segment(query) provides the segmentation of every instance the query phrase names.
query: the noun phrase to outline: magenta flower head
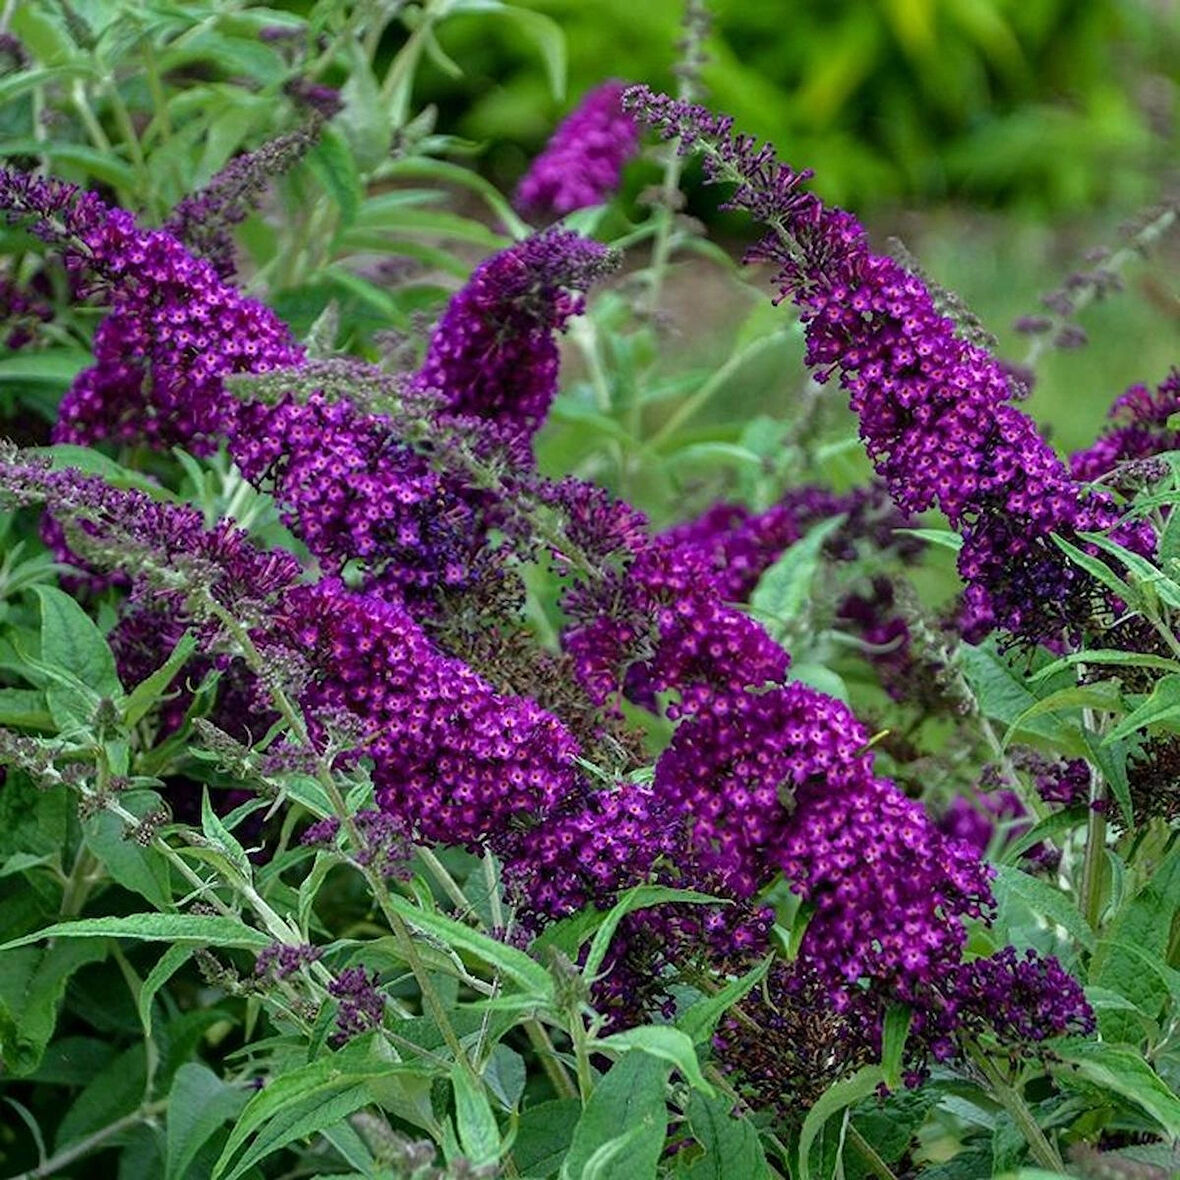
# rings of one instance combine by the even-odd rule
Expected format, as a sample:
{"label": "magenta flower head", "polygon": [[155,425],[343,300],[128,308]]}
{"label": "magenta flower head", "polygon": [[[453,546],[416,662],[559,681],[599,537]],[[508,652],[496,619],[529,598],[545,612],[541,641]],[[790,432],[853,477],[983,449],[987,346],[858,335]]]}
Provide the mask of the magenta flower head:
{"label": "magenta flower head", "polygon": [[415,388],[440,394],[449,411],[490,421],[526,445],[543,420],[557,389],[559,354],[554,335],[585,307],[581,292],[616,266],[617,258],[607,247],[568,231],[550,230],[516,243],[483,262],[449,304],[432,337],[425,360],[414,381]]}
{"label": "magenta flower head", "polygon": [[613,79],[591,91],[582,102],[561,124],[521,181],[515,197],[516,207],[525,215],[539,218],[560,217],[575,210],[604,203],[619,186],[622,168],[638,151],[639,135],[635,120],[623,110],[621,101],[625,86]]}

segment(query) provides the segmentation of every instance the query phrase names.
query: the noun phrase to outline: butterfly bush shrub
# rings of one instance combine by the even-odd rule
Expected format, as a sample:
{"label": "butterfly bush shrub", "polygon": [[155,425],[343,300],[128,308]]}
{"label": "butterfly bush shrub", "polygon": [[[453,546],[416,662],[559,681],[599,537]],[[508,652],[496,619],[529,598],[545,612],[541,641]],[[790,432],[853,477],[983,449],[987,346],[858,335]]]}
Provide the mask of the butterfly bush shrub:
{"label": "butterfly bush shrub", "polygon": [[[767,1177],[1168,1174],[1180,1128],[1174,1013],[1178,676],[1173,373],[1123,394],[1091,449],[1063,459],[1017,403],[1036,374],[995,353],[979,323],[910,261],[879,254],[855,216],[820,202],[800,173],[690,99],[697,66],[681,68],[682,98],[608,81],[576,106],[509,200],[447,156],[455,144],[410,103],[417,56],[447,7],[337,21],[329,4],[310,23],[260,24],[184,7],[260,64],[247,84],[211,50],[209,86],[276,122],[227,145],[205,125],[181,24],[148,21],[142,63],[116,14],[97,43],[85,13],[66,12],[73,61],[94,49],[115,82],[60,92],[41,74],[28,84],[81,114],[42,154],[1,168],[8,346],[56,396],[15,407],[0,454],[5,550],[2,569],[0,1075],[16,1121],[0,1145],[13,1174],[171,1175]],[[687,153],[765,233],[750,258],[773,264],[774,327],[700,373],[671,367],[660,307],[670,258],[701,243],[673,199]],[[783,376],[770,415],[713,434],[704,412],[751,355],[799,333],[810,373]],[[659,199],[640,223],[610,204],[645,135],[664,172]],[[869,463],[853,484],[825,464],[845,421],[841,386]],[[120,133],[115,169],[70,145],[69,132]],[[179,165],[167,145],[207,132],[222,153]],[[1136,230],[1119,267],[1174,219],[1167,205]],[[487,217],[437,210],[458,187],[482,200]],[[140,67],[176,125],[147,122]],[[697,64],[706,22],[692,5],[684,61]],[[380,69],[383,33],[402,46]]]}

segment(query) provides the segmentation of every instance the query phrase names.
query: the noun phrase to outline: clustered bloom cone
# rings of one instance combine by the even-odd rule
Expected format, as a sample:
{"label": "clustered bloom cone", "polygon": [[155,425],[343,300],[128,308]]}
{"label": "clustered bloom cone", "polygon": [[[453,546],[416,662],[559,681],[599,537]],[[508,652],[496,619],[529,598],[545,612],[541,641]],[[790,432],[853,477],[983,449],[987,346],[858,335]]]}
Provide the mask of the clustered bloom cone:
{"label": "clustered bloom cone", "polygon": [[639,133],[635,120],[623,110],[621,101],[625,88],[621,82],[610,81],[590,91],[580,104],[561,124],[543,151],[533,162],[517,189],[515,204],[525,215],[560,217],[581,208],[597,205],[609,198],[618,188],[623,167],[638,151]]}
{"label": "clustered bloom cone", "polygon": [[[726,207],[742,209],[770,229],[751,256],[777,265],[781,296],[798,306],[807,344],[806,359],[819,382],[838,376],[860,421],[860,434],[869,455],[899,509],[912,514],[938,507],[964,538],[959,560],[968,608],[978,627],[1000,626],[1030,642],[1058,638],[1076,625],[1089,581],[1052,542],[1051,534],[1107,529],[1119,519],[1112,500],[1077,483],[1029,418],[1011,404],[1016,392],[1004,366],[978,344],[958,334],[955,322],[940,312],[927,285],[893,259],[872,252],[863,226],[847,212],[828,206],[803,187],[812,174],[778,162],[771,149],[732,132],[732,120],[639,86],[629,90],[624,104],[667,139],[677,139],[682,151],[701,150],[709,179],[736,185]],[[1132,539],[1147,547],[1151,539],[1137,532]]]}

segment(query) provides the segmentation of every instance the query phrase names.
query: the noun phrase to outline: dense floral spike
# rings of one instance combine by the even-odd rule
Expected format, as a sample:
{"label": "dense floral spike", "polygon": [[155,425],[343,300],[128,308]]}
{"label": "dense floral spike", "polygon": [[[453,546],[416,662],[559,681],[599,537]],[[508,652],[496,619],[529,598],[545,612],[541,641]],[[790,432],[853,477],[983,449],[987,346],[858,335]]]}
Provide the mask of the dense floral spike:
{"label": "dense floral spike", "polygon": [[242,222],[259,201],[271,180],[292,168],[316,142],[321,126],[320,118],[313,118],[305,126],[267,142],[257,149],[235,157],[202,188],[181,200],[163,227],[181,241],[195,256],[207,259],[222,279],[231,278],[236,270],[232,227]]}
{"label": "dense floral spike", "polygon": [[[1027,813],[1018,796],[1011,790],[980,792],[974,801],[961,796],[954,798],[937,825],[945,834],[970,846],[981,856],[987,851],[998,823],[1023,818]],[[1010,838],[1018,835],[1029,827],[1025,823],[1009,827]]]}
{"label": "dense floral spike", "polygon": [[554,337],[584,306],[580,292],[614,268],[618,260],[606,247],[568,231],[551,230],[518,242],[483,262],[451,301],[432,338],[422,366],[415,379],[416,388],[438,392],[449,411],[495,422],[520,442],[522,456],[528,454],[528,442],[543,420],[557,389],[559,354]]}
{"label": "dense floral spike", "polygon": [[1030,948],[1021,958],[1014,947],[1007,947],[992,956],[971,961],[959,966],[950,994],[952,1011],[964,1031],[977,1035],[995,1035],[1005,1047],[1028,1047],[1057,1036],[1093,1033],[1095,1026],[1094,1016],[1080,984],[1052,957],[1042,957]]}
{"label": "dense floral spike", "polygon": [[575,790],[576,742],[557,720],[529,699],[500,695],[461,661],[440,654],[403,606],[348,592],[339,582],[330,580],[289,593],[275,626],[321,673],[308,689],[303,703],[312,717],[329,709],[353,713],[367,730],[361,748],[374,762],[373,778],[380,808],[405,822],[417,838],[474,847],[508,837],[525,822],[544,815]]}
{"label": "dense floral spike", "polygon": [[716,701],[709,713],[683,723],[656,767],[655,788],[667,805],[681,809],[691,827],[692,858],[719,878],[732,896],[749,897],[781,871],[797,893],[816,908],[797,956],[800,964],[827,988],[830,1003],[841,1011],[864,1000],[866,983],[878,1015],[892,999],[914,1004],[930,1033],[943,1022],[932,994],[958,965],[966,937],[964,919],[986,915],[991,903],[987,870],[966,845],[943,838],[917,803],[906,798],[893,784],[873,777],[865,732],[846,707],[799,683],[780,689]]}
{"label": "dense floral spike", "polygon": [[608,199],[618,187],[623,166],[638,152],[639,134],[635,120],[622,110],[623,83],[612,80],[590,91],[576,109],[561,123],[544,150],[534,161],[518,187],[514,204],[526,215],[536,217],[560,217],[578,209],[599,204]]}
{"label": "dense floral spike", "polygon": [[349,400],[333,401],[316,392],[303,402],[287,397],[274,406],[254,402],[243,406],[230,450],[248,480],[271,491],[282,510],[283,517],[330,574],[339,574],[349,563],[358,562],[368,588],[395,597],[430,600],[437,590],[466,584],[485,532],[479,513],[479,498],[453,476],[434,471],[429,461],[400,438],[389,418],[360,411]]}
{"label": "dense floral spike", "polygon": [[61,248],[68,266],[100,291],[111,310],[94,337],[95,365],[80,374],[61,404],[54,441],[87,444],[105,438],[132,441],[146,440],[157,446],[179,444],[197,453],[208,453],[231,429],[236,404],[224,389],[223,376],[236,372],[255,372],[298,363],[303,356],[284,324],[265,306],[222,283],[211,263],[193,258],[173,235],[163,230],[142,230],[128,212],[107,207],[95,196],[57,181],[29,177],[9,169],[0,169],[0,206],[10,218],[29,220],[35,233]]}
{"label": "dense floral spike", "polygon": [[1180,431],[1169,427],[1169,419],[1180,410],[1180,369],[1174,369],[1153,393],[1143,384],[1132,386],[1113,403],[1108,415],[1114,422],[1091,447],[1073,454],[1070,459],[1071,474],[1078,480],[1093,481],[1117,475],[1118,465],[1152,457],[1166,451],[1180,449]]}
{"label": "dense floral spike", "polygon": [[708,712],[682,724],[656,765],[654,786],[663,803],[683,815],[691,828],[692,853],[703,870],[723,883],[727,895],[746,899],[770,882],[782,868],[793,827],[796,791],[817,777],[834,793],[844,792],[871,775],[870,761],[864,750],[869,736],[842,704],[798,683],[761,693],[737,693],[719,697]]}
{"label": "dense floral spike", "polygon": [[628,781],[580,796],[572,795],[541,823],[514,842],[503,864],[504,886],[521,907],[518,916],[526,925],[567,916],[587,905],[608,907],[622,888],[647,881],[659,857],[669,855],[677,846],[677,816],[650,787]]}
{"label": "dense floral spike", "polygon": [[328,986],[328,993],[338,1001],[335,1029],[331,1038],[332,1043],[338,1046],[355,1037],[380,1026],[384,1014],[385,998],[376,986],[378,979],[376,973],[370,978],[364,966],[355,966],[343,969]]}
{"label": "dense floral spike", "polygon": [[954,322],[939,313],[926,286],[894,260],[871,253],[864,228],[847,212],[828,207],[800,186],[811,176],[776,161],[773,150],[732,134],[732,121],[636,86],[628,92],[626,104],[667,139],[679,138],[683,150],[703,149],[707,174],[713,181],[737,183],[727,206],[744,210],[771,229],[753,255],[777,263],[783,295],[799,307],[807,338],[807,360],[821,382],[838,373],[861,423],[862,440],[900,510],[913,514],[938,506],[965,538],[959,563],[973,610],[1031,641],[1059,634],[1074,622],[1070,589],[1087,581],[1049,539],[1052,532],[1106,528],[1117,520],[1109,500],[1084,492],[1028,418],[1009,404],[1014,393],[1005,370],[984,349],[957,336]]}
{"label": "dense floral spike", "polygon": [[671,718],[700,711],[715,697],[733,694],[747,687],[783,682],[790,659],[754,619],[723,602],[715,587],[715,570],[709,555],[655,540],[623,568],[612,570],[596,582],[573,587],[562,604],[573,622],[562,641],[574,660],[578,678],[596,703],[617,702],[622,694],[649,709],[657,706],[657,693],[677,693],[666,712]]}

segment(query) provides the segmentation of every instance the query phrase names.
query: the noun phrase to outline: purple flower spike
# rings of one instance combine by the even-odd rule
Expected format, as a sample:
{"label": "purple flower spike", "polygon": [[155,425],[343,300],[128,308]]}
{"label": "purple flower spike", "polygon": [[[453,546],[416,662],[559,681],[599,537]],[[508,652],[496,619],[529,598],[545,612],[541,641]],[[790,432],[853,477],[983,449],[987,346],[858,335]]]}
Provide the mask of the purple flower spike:
{"label": "purple flower spike", "polygon": [[486,260],[473,273],[466,286],[453,297],[432,338],[423,365],[414,380],[415,388],[437,392],[451,412],[492,421],[521,440],[526,455],[529,441],[544,419],[557,389],[559,355],[554,333],[563,331],[570,318],[581,313],[585,302],[579,293],[614,268],[616,258],[608,248],[568,231],[552,230],[521,241]]}
{"label": "purple flower spike", "polygon": [[525,215],[540,218],[559,217],[578,209],[603,203],[617,190],[624,165],[637,153],[639,141],[638,129],[634,119],[622,110],[621,101],[625,84],[612,80],[590,91],[580,104],[561,124],[521,181],[515,197],[515,205]]}

